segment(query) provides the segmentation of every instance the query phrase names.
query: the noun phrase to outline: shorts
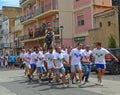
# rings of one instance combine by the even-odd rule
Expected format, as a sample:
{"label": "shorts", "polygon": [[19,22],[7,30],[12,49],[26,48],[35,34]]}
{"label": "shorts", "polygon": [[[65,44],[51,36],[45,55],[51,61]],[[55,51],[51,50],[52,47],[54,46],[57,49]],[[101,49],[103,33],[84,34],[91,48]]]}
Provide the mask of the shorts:
{"label": "shorts", "polygon": [[100,69],[105,70],[106,69],[106,65],[104,64],[96,64],[96,68],[97,70]]}
{"label": "shorts", "polygon": [[70,66],[64,66],[66,75],[69,73],[71,73],[71,69]]}
{"label": "shorts", "polygon": [[81,72],[82,68],[82,65],[80,64],[76,64],[78,65],[71,65],[71,72],[75,72],[80,70]]}
{"label": "shorts", "polygon": [[9,65],[8,64],[8,62],[5,62],[5,66]]}
{"label": "shorts", "polygon": [[42,74],[46,72],[46,71],[45,67],[38,67],[38,70],[39,74]]}
{"label": "shorts", "polygon": [[54,68],[49,68],[48,71],[48,73],[50,73],[54,72]]}
{"label": "shorts", "polygon": [[60,76],[61,73],[65,72],[65,68],[63,67],[62,67],[57,70],[56,71],[56,75]]}
{"label": "shorts", "polygon": [[30,64],[30,69],[35,70],[36,69],[36,65],[34,64]]}
{"label": "shorts", "polygon": [[11,66],[12,65],[16,62],[10,62]]}

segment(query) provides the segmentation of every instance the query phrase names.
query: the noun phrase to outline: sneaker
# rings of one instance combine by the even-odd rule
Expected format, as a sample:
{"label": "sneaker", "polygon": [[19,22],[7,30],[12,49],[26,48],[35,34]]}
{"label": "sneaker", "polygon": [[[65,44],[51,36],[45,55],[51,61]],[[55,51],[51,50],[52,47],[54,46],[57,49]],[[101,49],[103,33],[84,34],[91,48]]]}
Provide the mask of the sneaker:
{"label": "sneaker", "polygon": [[101,86],[103,86],[103,83],[100,83]]}
{"label": "sneaker", "polygon": [[37,81],[41,84],[43,82],[40,80]]}
{"label": "sneaker", "polygon": [[65,84],[63,84],[63,88],[66,88],[68,86]]}
{"label": "sneaker", "polygon": [[84,85],[86,83],[82,81],[82,83],[81,81],[79,85]]}
{"label": "sneaker", "polygon": [[69,79],[69,85],[72,85],[72,80]]}

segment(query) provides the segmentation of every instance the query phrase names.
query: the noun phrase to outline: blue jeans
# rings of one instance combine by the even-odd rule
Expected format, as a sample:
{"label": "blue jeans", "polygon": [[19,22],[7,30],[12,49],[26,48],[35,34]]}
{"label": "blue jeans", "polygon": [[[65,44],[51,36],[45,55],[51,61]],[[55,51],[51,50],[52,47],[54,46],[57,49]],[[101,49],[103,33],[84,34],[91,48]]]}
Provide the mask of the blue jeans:
{"label": "blue jeans", "polygon": [[88,80],[91,70],[91,65],[89,64],[85,64],[83,65],[84,67],[84,73],[82,79],[84,80],[85,77],[85,81],[89,81]]}
{"label": "blue jeans", "polygon": [[65,73],[66,75],[71,72],[71,70],[70,66],[64,66],[65,70]]}

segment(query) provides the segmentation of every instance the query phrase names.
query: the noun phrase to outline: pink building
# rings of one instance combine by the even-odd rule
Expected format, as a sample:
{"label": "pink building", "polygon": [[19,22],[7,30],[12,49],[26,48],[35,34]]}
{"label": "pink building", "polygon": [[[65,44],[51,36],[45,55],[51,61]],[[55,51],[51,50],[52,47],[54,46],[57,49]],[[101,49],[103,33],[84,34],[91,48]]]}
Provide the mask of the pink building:
{"label": "pink building", "polygon": [[102,12],[111,8],[111,6],[110,8],[111,4],[110,0],[74,0],[74,41],[75,43],[80,42],[82,42],[84,44],[89,44],[89,39],[88,30],[92,29],[93,27],[94,29],[94,22],[95,22],[93,18],[94,14]]}
{"label": "pink building", "polygon": [[82,42],[84,44],[88,44],[89,43],[88,36],[88,30],[92,28],[92,16],[93,18],[92,10],[91,1],[93,0],[74,0],[74,39],[75,43],[80,42]]}
{"label": "pink building", "polygon": [[[72,10],[73,0],[69,0],[70,2],[69,6],[66,7],[67,3],[68,4],[67,0],[21,0],[20,3],[20,4],[22,8],[23,17],[22,17],[21,21],[23,25],[24,29],[23,28],[24,36],[24,40],[22,41],[24,44],[26,48],[30,48],[36,46],[43,46],[43,45],[45,41],[45,28],[43,28],[47,25],[45,24],[49,24],[49,26],[53,27],[53,30],[55,34],[55,39],[54,44],[60,44],[61,38],[62,40],[62,44],[72,45],[72,24],[71,26],[72,18],[72,11],[69,10]],[[64,27],[62,37],[61,35],[61,31],[59,27],[62,26]],[[66,42],[71,41],[68,43]],[[70,31],[67,30],[71,29],[70,30]],[[68,22],[65,21],[67,20]],[[67,23],[69,24],[66,24]]]}

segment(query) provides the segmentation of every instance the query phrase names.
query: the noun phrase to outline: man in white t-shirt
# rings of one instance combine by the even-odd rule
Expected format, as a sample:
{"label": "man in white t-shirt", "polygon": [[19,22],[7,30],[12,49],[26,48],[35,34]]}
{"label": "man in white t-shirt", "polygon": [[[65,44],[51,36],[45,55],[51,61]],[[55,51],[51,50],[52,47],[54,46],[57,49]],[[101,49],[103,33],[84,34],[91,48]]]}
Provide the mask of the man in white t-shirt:
{"label": "man in white t-shirt", "polygon": [[48,70],[49,76],[49,83],[51,83],[51,76],[53,72],[54,74],[55,69],[54,71],[55,67],[54,64],[53,60],[54,62],[54,57],[53,48],[51,46],[48,50],[48,51],[45,55],[45,60],[47,63]]}
{"label": "man in white t-shirt", "polygon": [[31,49],[28,49],[27,53],[24,55],[24,60],[26,64],[27,73],[29,76],[30,67],[29,69],[30,65],[31,55]]}
{"label": "man in white t-shirt", "polygon": [[91,70],[91,63],[92,59],[91,61],[92,54],[92,50],[91,52],[90,47],[89,45],[86,45],[86,48],[83,52],[83,56],[82,61],[84,68],[84,73],[82,77],[83,82],[85,77],[85,82],[90,82],[88,80]]}
{"label": "man in white t-shirt", "polygon": [[106,67],[105,56],[106,54],[110,54],[115,60],[116,61],[118,62],[118,59],[112,54],[110,52],[104,48],[103,49],[100,42],[97,42],[96,45],[96,47],[93,51],[93,55],[95,59],[96,68],[98,73],[97,77],[98,79],[98,83],[99,81],[100,85],[103,85],[102,80],[102,76],[104,75]]}
{"label": "man in white t-shirt", "polygon": [[38,57],[37,53],[38,55],[39,51],[39,48],[35,48],[35,50],[31,53],[30,60],[29,73],[28,77],[30,80],[31,82],[33,75],[33,74],[36,69],[36,64],[38,60],[37,56]]}
{"label": "man in white t-shirt", "polygon": [[[59,47],[58,46],[57,51],[54,55],[54,63],[56,71],[56,79],[58,80],[60,78],[60,74],[62,74],[63,81],[62,79],[63,83],[63,87],[66,87],[65,83],[66,85],[66,80],[65,69],[63,65],[63,61],[65,61],[63,55],[61,51],[61,47]],[[66,62],[66,64],[70,64],[68,63]]]}
{"label": "man in white t-shirt", "polygon": [[82,85],[83,84],[82,79],[82,66],[81,62],[82,56],[82,50],[81,52],[82,47],[82,43],[78,43],[76,48],[72,49],[71,53],[70,54],[70,58],[69,62],[71,66],[71,74],[69,82],[69,84],[72,84],[72,80],[74,76],[76,74],[76,70],[78,72],[79,76],[80,85]]}
{"label": "man in white t-shirt", "polygon": [[38,70],[39,76],[39,83],[42,83],[41,76],[42,78],[42,73],[43,75],[46,71],[45,67],[44,66],[44,54],[41,52],[37,53],[36,51],[36,59],[39,61],[36,61],[36,66]]}
{"label": "man in white t-shirt", "polygon": [[[69,63],[70,53],[72,49],[73,48],[69,47],[66,53],[63,53],[64,58],[67,62],[68,63]],[[65,72],[67,76],[68,79],[68,73],[72,72],[71,71],[70,64],[66,64],[66,62],[63,62],[64,68],[65,68]]]}

